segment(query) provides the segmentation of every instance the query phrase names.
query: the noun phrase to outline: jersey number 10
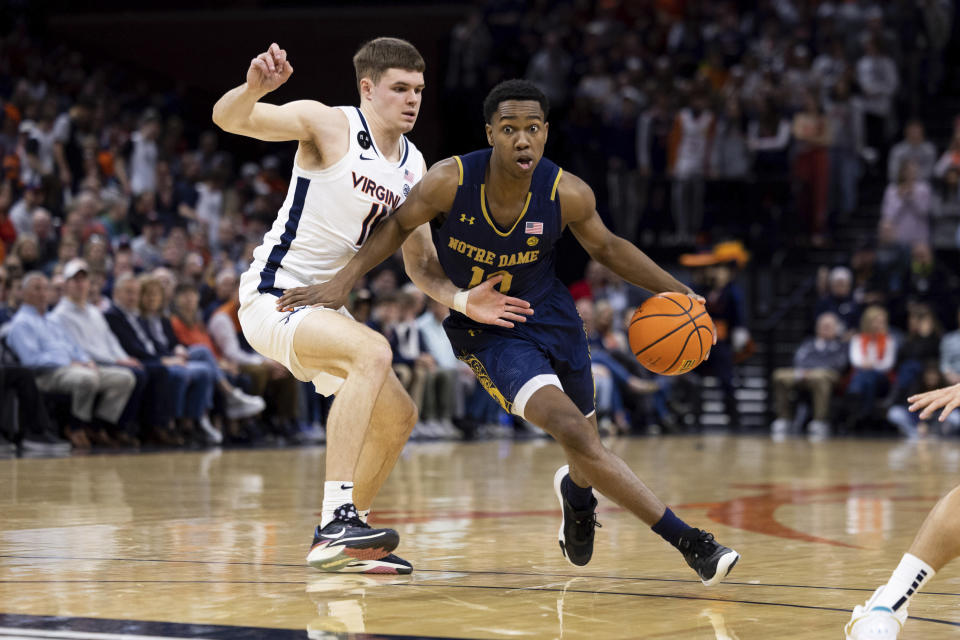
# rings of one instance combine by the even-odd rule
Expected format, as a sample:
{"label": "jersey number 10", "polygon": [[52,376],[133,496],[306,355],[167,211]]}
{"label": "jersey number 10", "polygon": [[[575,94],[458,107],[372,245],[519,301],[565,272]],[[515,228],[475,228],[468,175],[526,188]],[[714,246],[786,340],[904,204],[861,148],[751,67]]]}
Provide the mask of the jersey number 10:
{"label": "jersey number 10", "polygon": [[363,244],[373,232],[377,226],[390,212],[388,207],[374,202],[371,207],[370,211],[363,221],[362,226],[361,233],[355,244],[358,247],[363,245]]}
{"label": "jersey number 10", "polygon": [[484,279],[484,271],[480,268],[476,266],[472,266],[472,277],[468,288],[472,288],[478,285],[485,279],[489,279],[499,275],[503,276],[503,280],[499,283],[499,289],[501,293],[506,294],[510,289],[512,282],[512,275],[505,270],[501,270],[490,273]]}

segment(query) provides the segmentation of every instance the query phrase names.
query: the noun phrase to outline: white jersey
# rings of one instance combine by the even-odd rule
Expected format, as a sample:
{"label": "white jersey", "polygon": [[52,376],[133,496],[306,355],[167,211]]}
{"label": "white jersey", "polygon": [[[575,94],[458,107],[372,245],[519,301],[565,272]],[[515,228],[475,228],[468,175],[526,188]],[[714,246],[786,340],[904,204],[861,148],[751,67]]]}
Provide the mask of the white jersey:
{"label": "white jersey", "polygon": [[258,291],[280,296],[283,289],[328,281],[350,260],[378,225],[402,203],[415,183],[422,178],[423,158],[413,143],[402,135],[400,162],[387,161],[377,147],[362,113],[355,107],[336,107],[346,114],[349,124],[349,150],[337,163],[321,171],[307,171],[294,164],[289,190],[275,222],[253,254],[253,261],[248,273],[259,273]]}

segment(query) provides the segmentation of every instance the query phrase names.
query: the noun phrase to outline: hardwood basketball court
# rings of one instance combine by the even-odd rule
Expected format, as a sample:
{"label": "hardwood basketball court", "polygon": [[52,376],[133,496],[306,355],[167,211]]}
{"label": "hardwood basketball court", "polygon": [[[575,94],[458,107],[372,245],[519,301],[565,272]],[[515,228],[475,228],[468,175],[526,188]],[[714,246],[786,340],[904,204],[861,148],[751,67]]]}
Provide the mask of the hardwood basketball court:
{"label": "hardwood basketball court", "polygon": [[[588,567],[575,568],[562,559],[556,540],[560,512],[551,488],[554,470],[563,462],[559,446],[546,440],[410,444],[375,506],[373,524],[395,527],[403,536],[398,553],[416,566],[412,576],[323,575],[303,562],[321,504],[324,449],[280,449],[0,460],[0,637],[71,638],[193,637],[214,638],[562,638],[805,639],[840,638],[851,609],[887,579],[931,505],[960,478],[960,443],[954,441],[836,440],[817,443],[719,435],[607,441],[684,520],[711,531],[744,555],[726,584],[705,589],[677,552],[632,517],[601,497],[596,552]],[[914,600],[902,638],[932,640],[960,637],[960,564],[946,567]]]}

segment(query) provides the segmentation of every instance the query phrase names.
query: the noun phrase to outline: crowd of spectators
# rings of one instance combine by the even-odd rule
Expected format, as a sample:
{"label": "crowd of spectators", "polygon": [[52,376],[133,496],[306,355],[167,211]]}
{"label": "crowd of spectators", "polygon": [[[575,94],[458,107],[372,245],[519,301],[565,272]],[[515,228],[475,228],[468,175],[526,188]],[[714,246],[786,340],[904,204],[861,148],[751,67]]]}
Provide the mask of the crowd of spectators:
{"label": "crowd of spectators", "polygon": [[[768,244],[799,236],[816,245],[829,243],[836,227],[858,209],[858,182],[865,173],[879,180],[889,172],[891,184],[908,184],[911,178],[900,170],[907,159],[921,164],[913,180],[928,180],[935,169],[934,147],[924,142],[922,123],[911,120],[941,88],[944,74],[942,56],[951,34],[954,8],[950,0],[846,0],[669,1],[523,2],[501,0],[484,3],[452,31],[445,86],[452,134],[448,141],[452,153],[482,142],[472,117],[485,89],[503,77],[526,76],[548,95],[554,112],[549,153],[595,188],[601,210],[624,236],[652,246],[690,244],[703,235],[761,238]],[[953,142],[937,167],[944,184],[943,194],[918,193],[918,202],[884,204],[885,216],[901,221],[910,216],[926,216],[957,200],[957,176],[945,174],[957,162],[959,142]],[[907,140],[889,152],[895,134],[909,121]],[[957,246],[955,230],[949,242]]]}
{"label": "crowd of spectators", "polygon": [[[887,399],[893,421],[902,394],[930,381],[931,336],[954,324],[953,270],[936,260],[935,248],[956,247],[960,204],[960,123],[942,154],[925,138],[921,106],[940,89],[953,9],[947,0],[707,2],[703,0],[619,2],[493,0],[477,4],[452,31],[443,68],[445,151],[459,152],[485,144],[475,117],[487,89],[503,77],[526,76],[545,90],[552,103],[549,155],[594,186],[601,212],[618,232],[644,245],[701,245],[707,236],[740,236],[759,253],[783,241],[829,245],[836,225],[858,211],[861,176],[890,181],[881,201],[878,237],[851,257],[852,276],[823,310],[833,314],[794,370],[821,369],[821,342],[849,339],[854,421]],[[258,441],[265,438],[318,442],[328,401],[247,346],[237,323],[237,280],[283,201],[292,153],[261,156],[226,151],[209,122],[188,116],[185,95],[161,79],[151,83],[124,67],[34,39],[22,23],[0,39],[0,337],[0,447],[48,449]],[[440,323],[447,312],[410,286],[395,259],[370,275],[354,295],[352,313],[386,335],[394,348],[395,371],[422,410],[415,436],[444,437],[522,430],[489,398],[445,342]],[[597,265],[589,265],[583,279],[571,286],[591,338],[602,428],[623,433],[648,425],[671,429],[693,407],[690,379],[650,376],[630,356],[623,331],[638,294]],[[736,256],[694,271],[695,284],[707,297],[721,337],[707,366],[720,380],[729,424],[737,424],[733,364],[751,350],[736,272],[746,261]],[[833,376],[775,375],[776,387],[787,394],[802,380],[815,394],[814,421],[827,423],[821,380],[843,385],[845,371]],[[958,375],[951,333],[938,346],[941,376]],[[875,304],[908,334],[884,336],[879,315],[859,310]],[[777,414],[789,419],[791,402],[778,396]],[[935,324],[913,320],[924,303]],[[819,335],[832,322],[839,338]],[[890,145],[903,125],[904,141]]]}

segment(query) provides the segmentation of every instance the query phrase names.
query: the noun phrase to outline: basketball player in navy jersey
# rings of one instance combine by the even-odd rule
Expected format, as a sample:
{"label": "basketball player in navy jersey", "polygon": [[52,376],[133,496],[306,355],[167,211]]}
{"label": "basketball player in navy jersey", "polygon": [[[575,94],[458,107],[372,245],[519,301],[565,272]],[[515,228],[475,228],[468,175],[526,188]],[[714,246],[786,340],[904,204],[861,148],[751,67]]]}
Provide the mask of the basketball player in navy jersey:
{"label": "basketball player in navy jersey", "polygon": [[[299,380],[312,381],[319,394],[336,395],[327,422],[326,477],[320,525],[316,527],[307,563],[323,571],[370,573],[411,573],[411,564],[391,553],[400,541],[395,530],[369,527],[366,522],[372,500],[391,471],[417,418],[416,407],[391,370],[392,353],[385,338],[352,318],[342,303],[332,308],[276,304],[287,289],[329,280],[364,243],[373,229],[398,206],[427,169],[421,155],[406,135],[416,123],[424,86],[422,57],[411,43],[395,38],[377,38],[361,46],[353,59],[361,106],[332,107],[315,100],[299,100],[276,106],[261,100],[288,80],[294,71],[285,51],[275,43],[249,62],[245,83],[225,93],[214,106],[213,121],[226,131],[266,141],[299,141],[289,191],[273,225],[254,252],[251,266],[241,278],[239,320],[245,337],[256,351],[285,365]],[[468,311],[475,320],[513,326],[503,315],[510,308],[509,317],[522,322],[525,303],[494,291],[492,282],[471,292]]]}
{"label": "basketball player in navy jersey", "polygon": [[[856,606],[844,630],[846,640],[896,640],[908,616],[908,606],[913,596],[948,563],[960,556],[960,484],[940,499],[924,520],[913,542],[886,584],[878,588],[864,605]],[[930,418],[940,409],[939,420],[943,424],[952,412],[960,409],[960,383],[909,397],[911,411],[921,411],[919,416],[923,421]]]}
{"label": "basketball player in navy jersey", "polygon": [[[542,157],[548,130],[546,96],[530,82],[510,79],[494,88],[483,102],[487,137],[492,148],[444,160],[429,170],[396,213],[388,218],[344,268],[327,283],[287,290],[280,304],[337,306],[346,299],[356,279],[404,245],[405,262],[419,273],[441,268],[451,282],[436,278],[419,285],[427,294],[455,309],[443,325],[458,357],[470,365],[484,388],[506,409],[544,429],[563,446],[569,463],[556,472],[553,484],[564,514],[558,536],[562,553],[572,564],[584,566],[592,556],[597,503],[592,487],[636,515],[677,549],[708,587],[723,580],[739,558],[739,553],[716,542],[711,534],[686,524],[664,505],[621,459],[605,448],[598,435],[589,351],[583,327],[570,294],[555,275],[555,244],[567,226],[591,256],[629,282],[655,292],[674,291],[697,296],[630,243],[608,231],[597,213],[593,191],[581,180]],[[526,322],[509,329],[479,324],[463,314],[465,297],[488,278],[499,283],[500,291],[527,300],[535,311]]]}

